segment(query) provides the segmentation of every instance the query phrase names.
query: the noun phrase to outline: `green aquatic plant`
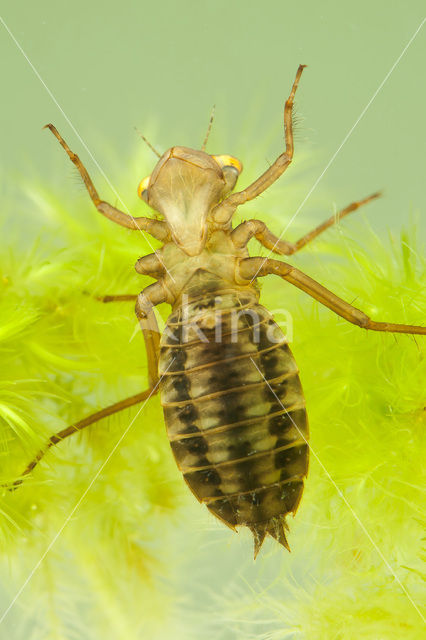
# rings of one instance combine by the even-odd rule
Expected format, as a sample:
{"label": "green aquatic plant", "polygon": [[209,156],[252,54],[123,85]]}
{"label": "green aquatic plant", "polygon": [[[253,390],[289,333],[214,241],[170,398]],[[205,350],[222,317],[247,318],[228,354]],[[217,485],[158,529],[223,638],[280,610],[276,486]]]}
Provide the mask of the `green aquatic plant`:
{"label": "green aquatic plant", "polygon": [[[220,527],[189,494],[170,454],[158,398],[152,398],[138,415],[138,406],[105,420],[53,448],[16,492],[3,491],[0,506],[0,540],[4,611],[30,575],[30,580],[0,626],[14,638],[197,638],[203,630],[215,638],[319,638],[420,638],[422,475],[425,365],[422,338],[367,333],[339,318],[287,284],[271,278],[262,283],[262,302],[272,311],[285,308],[293,315],[293,350],[300,368],[311,425],[312,460],[306,491],[296,519],[289,522],[291,555],[269,542],[254,566],[248,538]],[[30,189],[31,225],[40,229],[38,241],[30,240],[11,212],[0,262],[1,293],[0,304],[0,483],[12,483],[51,434],[95,410],[146,388],[147,371],[143,343],[130,303],[102,304],[99,295],[138,292],[150,282],[133,271],[134,260],[152,250],[141,234],[119,229],[99,216],[85,198],[77,207],[34,185]],[[412,224],[408,232],[382,240],[374,234],[363,215],[358,220],[343,223],[320,238],[293,262],[348,301],[352,301],[375,319],[422,324],[425,310],[424,267]],[[256,214],[276,229],[283,223],[269,219],[258,207]],[[169,309],[158,309],[164,320]]]}

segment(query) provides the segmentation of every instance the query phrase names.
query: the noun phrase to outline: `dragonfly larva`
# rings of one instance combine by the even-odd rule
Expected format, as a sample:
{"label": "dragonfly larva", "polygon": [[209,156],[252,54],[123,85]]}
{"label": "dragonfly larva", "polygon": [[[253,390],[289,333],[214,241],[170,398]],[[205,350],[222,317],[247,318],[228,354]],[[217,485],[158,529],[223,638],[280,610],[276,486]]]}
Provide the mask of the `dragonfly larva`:
{"label": "dragonfly larva", "polygon": [[[289,166],[293,157],[292,111],[294,97],[305,65],[300,65],[284,110],[285,150],[259,178],[239,193],[233,191],[242,168],[241,161],[229,155],[211,155],[205,152],[175,145],[161,156],[151,175],[141,181],[138,190],[140,196],[162,219],[144,217],[134,218],[101,200],[85,168],[52,124],[47,125],[78,169],[96,209],[114,222],[129,229],[142,230],[163,243],[160,249],[139,259],[134,267],[138,273],[154,277],[155,281],[136,297],[136,312],[144,336],[148,360],[149,389],[95,413],[52,436],[44,449],[39,452],[13,486],[18,486],[51,446],[100,419],[144,400],[160,390],[168,436],[175,459],[193,493],[216,516],[234,530],[239,525],[248,526],[254,535],[255,557],[267,533],[288,549],[285,532],[287,514],[295,513],[300,501],[308,468],[308,427],[304,398],[296,364],[285,337],[267,310],[259,304],[257,278],[274,274],[298,287],[343,318],[363,329],[426,335],[425,327],[373,321],[361,311],[347,303],[290,264],[269,258],[250,257],[246,246],[253,237],[269,250],[280,255],[293,255],[335,222],[377,197],[377,193],[350,205],[294,243],[276,237],[261,220],[248,220],[233,228],[232,217],[237,208],[265,191]],[[153,311],[154,306],[166,302],[173,308],[161,338]],[[107,302],[130,298],[118,295],[103,298]]]}

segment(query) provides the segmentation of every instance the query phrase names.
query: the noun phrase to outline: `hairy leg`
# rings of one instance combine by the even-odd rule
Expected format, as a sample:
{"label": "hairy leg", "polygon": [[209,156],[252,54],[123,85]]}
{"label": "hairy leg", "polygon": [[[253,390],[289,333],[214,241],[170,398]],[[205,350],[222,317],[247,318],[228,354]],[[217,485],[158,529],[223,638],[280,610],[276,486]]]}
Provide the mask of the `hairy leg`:
{"label": "hairy leg", "polygon": [[265,276],[271,274],[277,275],[304,291],[340,316],[359,327],[376,331],[393,332],[426,335],[426,327],[375,321],[371,320],[365,313],[346,302],[305,274],[291,265],[277,260],[256,257],[244,259],[240,262],[239,271],[241,276],[245,279],[250,280],[258,276]]}
{"label": "hairy leg", "polygon": [[151,387],[144,391],[108,406],[98,411],[71,425],[51,436],[44,447],[39,451],[33,459],[27,466],[21,475],[19,479],[9,486],[9,490],[14,490],[23,482],[23,478],[31,472],[51,447],[61,442],[66,438],[80,431],[94,423],[102,419],[148,399],[152,395],[158,392],[158,382],[155,387]]}
{"label": "hairy leg", "polygon": [[220,223],[225,223],[229,221],[238,206],[248,201],[253,199],[263,192],[279,178],[289,166],[292,160],[294,151],[292,114],[295,95],[303,70],[307,65],[299,65],[290,95],[285,104],[284,111],[284,124],[285,150],[263,174],[243,191],[234,193],[227,198],[213,209],[212,216],[215,222]]}
{"label": "hairy leg", "polygon": [[[152,309],[159,297],[156,293],[158,282],[145,289],[149,292],[144,297],[144,292],[138,296],[138,301],[141,296],[146,300],[142,318],[139,312],[138,318],[141,324],[147,353],[149,386],[146,390],[115,403],[96,412],[71,425],[51,436],[45,445],[27,466],[19,478],[8,489],[13,490],[22,484],[24,476],[29,474],[52,446],[56,445],[66,438],[80,431],[98,421],[134,405],[142,402],[158,392],[159,383],[158,376],[159,329]],[[107,298],[123,300],[136,298],[136,296],[104,296]]]}
{"label": "hairy leg", "polygon": [[[146,255],[138,259],[135,265],[135,269],[138,273],[158,278],[162,276],[166,271],[164,264],[161,257],[161,252],[158,252]],[[136,294],[120,294],[116,295],[112,295],[98,296],[97,299],[102,302],[106,303],[128,301],[137,301],[138,295]]]}
{"label": "hairy leg", "polygon": [[130,229],[143,231],[148,233],[160,241],[167,241],[170,235],[166,222],[164,222],[144,217],[135,218],[117,209],[108,203],[100,199],[96,189],[85,167],[77,155],[71,151],[67,144],[52,123],[48,124],[44,127],[49,129],[58,140],[79,172],[83,180],[89,194],[97,210],[112,221],[120,225]]}
{"label": "hairy leg", "polygon": [[231,234],[231,238],[238,249],[244,248],[254,236],[264,247],[280,255],[290,255],[295,253],[327,229],[355,210],[375,199],[380,197],[381,193],[374,193],[368,197],[352,203],[335,215],[329,218],[310,232],[306,234],[294,243],[283,240],[271,232],[263,221],[253,219],[242,223],[235,228]]}

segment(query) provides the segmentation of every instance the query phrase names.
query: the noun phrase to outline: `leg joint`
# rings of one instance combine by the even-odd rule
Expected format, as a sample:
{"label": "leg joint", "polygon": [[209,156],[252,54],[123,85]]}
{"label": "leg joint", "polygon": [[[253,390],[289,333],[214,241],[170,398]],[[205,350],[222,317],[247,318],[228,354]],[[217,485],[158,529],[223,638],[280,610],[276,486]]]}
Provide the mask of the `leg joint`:
{"label": "leg joint", "polygon": [[138,295],[136,302],[135,311],[138,319],[146,319],[153,307],[153,305],[145,295],[146,294],[142,293]]}
{"label": "leg joint", "polygon": [[370,325],[371,321],[369,317],[364,313],[360,309],[352,308],[349,315],[348,319],[361,328],[368,329]]}
{"label": "leg joint", "polygon": [[282,154],[281,154],[277,160],[277,165],[280,167],[285,167],[291,163],[293,158],[293,150],[289,151],[287,150]]}

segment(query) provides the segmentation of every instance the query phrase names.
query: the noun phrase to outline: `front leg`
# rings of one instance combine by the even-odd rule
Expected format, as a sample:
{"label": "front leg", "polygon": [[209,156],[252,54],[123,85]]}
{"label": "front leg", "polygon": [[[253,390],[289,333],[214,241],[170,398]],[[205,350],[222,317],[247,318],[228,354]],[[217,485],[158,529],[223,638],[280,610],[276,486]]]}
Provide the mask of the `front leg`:
{"label": "front leg", "polygon": [[412,334],[426,335],[426,327],[375,321],[371,320],[365,313],[349,304],[305,274],[291,265],[277,260],[255,257],[242,260],[239,265],[239,274],[249,281],[258,276],[265,276],[271,274],[277,275],[304,291],[324,305],[346,320],[362,328],[376,331],[393,332]]}
{"label": "front leg", "polygon": [[49,129],[55,136],[65,150],[71,160],[78,170],[82,178],[93,203],[99,212],[114,222],[129,229],[143,231],[148,233],[157,239],[164,242],[170,238],[170,234],[166,223],[165,222],[143,217],[135,218],[117,209],[108,203],[100,199],[96,189],[86,169],[79,158],[77,154],[73,153],[52,123],[44,126]]}
{"label": "front leg", "polygon": [[292,160],[294,151],[292,114],[295,95],[303,70],[307,65],[299,65],[290,95],[285,104],[284,111],[284,120],[285,152],[281,154],[271,166],[256,180],[244,190],[231,195],[213,209],[212,216],[216,223],[223,224],[229,221],[238,206],[248,201],[253,199],[263,192],[279,178],[289,166]]}

